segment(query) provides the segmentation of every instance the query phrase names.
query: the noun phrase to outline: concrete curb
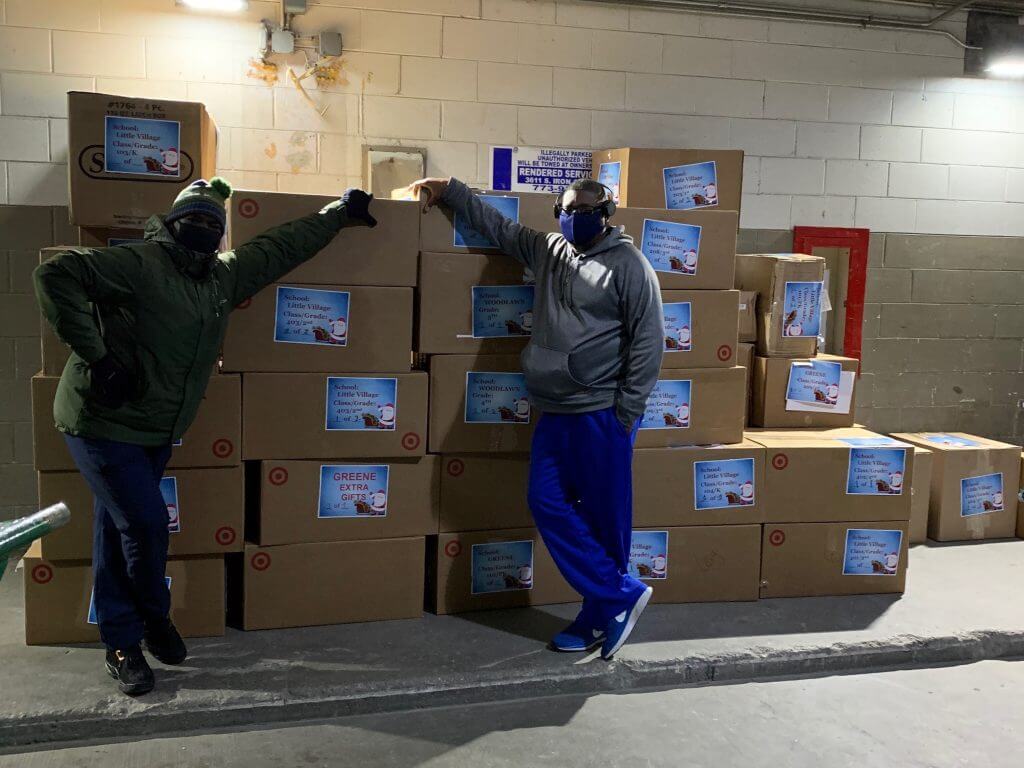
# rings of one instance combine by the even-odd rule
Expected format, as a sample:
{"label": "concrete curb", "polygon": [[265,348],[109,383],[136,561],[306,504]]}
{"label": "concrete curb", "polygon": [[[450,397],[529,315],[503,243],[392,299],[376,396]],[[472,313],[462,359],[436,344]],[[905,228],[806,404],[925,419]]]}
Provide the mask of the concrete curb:
{"label": "concrete curb", "polygon": [[545,674],[520,676],[511,673],[472,675],[449,682],[430,679],[409,682],[406,686],[381,689],[371,683],[336,690],[290,691],[291,698],[255,701],[240,694],[235,700],[192,709],[170,702],[120,719],[88,711],[63,711],[46,718],[29,717],[0,719],[0,749],[8,753],[15,747],[60,744],[73,741],[151,737],[179,732],[251,726],[558,695],[626,692],[646,688],[749,682],[776,678],[865,672],[897,668],[925,667],[1024,657],[1024,631],[979,631],[955,635],[924,637],[903,635],[877,641],[799,647],[795,649],[755,648],[741,652],[652,661],[624,659],[608,664],[601,662],[571,665]]}

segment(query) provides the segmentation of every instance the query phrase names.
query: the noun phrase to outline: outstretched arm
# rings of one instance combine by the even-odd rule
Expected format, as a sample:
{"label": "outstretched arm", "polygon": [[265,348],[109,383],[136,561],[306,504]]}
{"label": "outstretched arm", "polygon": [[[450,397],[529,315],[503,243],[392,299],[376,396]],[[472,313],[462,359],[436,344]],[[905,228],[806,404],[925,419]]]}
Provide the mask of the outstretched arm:
{"label": "outstretched arm", "polygon": [[440,202],[467,220],[470,226],[498,245],[501,251],[515,258],[536,273],[538,264],[548,253],[547,234],[529,228],[507,218],[494,208],[481,201],[466,184],[453,177],[448,179],[424,179],[411,185],[412,192],[417,195],[424,190],[428,196],[424,207],[425,211]]}

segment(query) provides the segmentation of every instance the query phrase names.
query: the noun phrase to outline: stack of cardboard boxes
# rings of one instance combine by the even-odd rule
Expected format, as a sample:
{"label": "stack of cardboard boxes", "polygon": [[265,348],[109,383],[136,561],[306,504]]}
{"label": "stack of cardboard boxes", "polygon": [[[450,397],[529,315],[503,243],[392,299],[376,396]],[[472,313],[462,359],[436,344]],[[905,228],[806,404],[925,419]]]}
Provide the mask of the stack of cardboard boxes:
{"label": "stack of cardboard boxes", "polygon": [[[71,223],[77,227],[77,243],[103,246],[138,237],[150,214],[165,212],[182,187],[213,172],[217,130],[201,104],[143,100],[88,93],[69,93],[69,119]],[[167,575],[172,597],[172,616],[184,635],[222,635],[224,628],[224,555],[242,549],[243,523],[243,481],[240,460],[240,384],[238,376],[213,376],[194,425],[175,448],[159,488],[167,505],[170,545]],[[32,380],[34,457],[41,506],[64,501],[72,512],[69,525],[34,543],[25,560],[26,641],[31,644],[98,640],[91,572],[93,509],[92,493],[76,469],[61,434],[54,428],[53,404],[60,375],[70,356],[44,321],[42,328],[42,371]],[[43,250],[41,260],[51,257],[60,248]]]}
{"label": "stack of cardboard boxes", "polygon": [[[437,532],[438,462],[426,455],[427,375],[411,369],[414,289],[417,279],[419,210],[415,203],[383,200],[374,203],[377,229],[347,228],[317,255],[236,308],[223,345],[223,370],[241,373],[243,396],[243,456],[248,467],[247,540],[243,557],[231,559],[229,571],[229,607],[233,624],[252,629],[416,617],[421,615],[425,536]],[[318,211],[335,198],[237,190],[230,202],[230,237],[236,248],[273,227]]]}

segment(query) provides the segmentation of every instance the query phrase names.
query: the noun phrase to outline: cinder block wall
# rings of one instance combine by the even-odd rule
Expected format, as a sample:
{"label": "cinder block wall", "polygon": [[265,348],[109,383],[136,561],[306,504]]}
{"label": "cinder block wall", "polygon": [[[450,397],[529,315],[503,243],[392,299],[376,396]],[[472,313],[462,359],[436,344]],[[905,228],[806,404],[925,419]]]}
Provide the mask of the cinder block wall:
{"label": "cinder block wall", "polygon": [[[368,143],[426,147],[429,172],[485,183],[491,144],[604,148],[623,145],[732,147],[744,149],[743,250],[788,250],[793,224],[851,226],[921,235],[874,236],[860,417],[879,429],[958,428],[1017,439],[1023,317],[1015,302],[1023,272],[1018,263],[1024,224],[1024,84],[962,78],[962,49],[933,35],[754,20],[552,0],[314,0],[295,26],[303,34],[326,28],[342,31],[346,50],[338,82],[322,88],[305,81],[323,116],[310,108],[285,75],[273,86],[249,76],[255,22],[276,16],[280,3],[254,0],[240,17],[187,12],[169,0],[3,0],[0,4],[0,499],[0,518],[34,506],[28,379],[38,367],[37,318],[28,276],[42,246],[66,241],[67,90],[205,101],[221,128],[217,166],[239,187],[330,194],[361,182],[361,147]],[[947,28],[963,35],[964,15],[950,18]]]}

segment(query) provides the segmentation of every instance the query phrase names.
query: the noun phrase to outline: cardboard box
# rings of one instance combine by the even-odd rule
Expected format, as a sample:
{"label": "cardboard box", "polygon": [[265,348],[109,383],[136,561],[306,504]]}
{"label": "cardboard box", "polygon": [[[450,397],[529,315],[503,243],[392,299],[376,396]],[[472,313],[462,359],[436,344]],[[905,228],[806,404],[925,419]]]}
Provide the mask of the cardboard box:
{"label": "cardboard box", "polygon": [[724,368],[682,369],[663,369],[658,382],[648,399],[635,444],[636,448],[646,448],[739,443],[743,438],[745,392],[744,369],[739,367]]}
{"label": "cardboard box", "polygon": [[[463,227],[461,222],[456,222],[454,213],[444,205],[437,205],[421,217],[419,251],[437,253],[470,253],[495,254],[502,253],[496,245],[487,241],[478,233]],[[507,191],[473,191],[477,194],[493,198],[504,198],[508,202],[494,201],[497,205],[503,206],[502,212],[512,219],[518,206],[518,223],[540,232],[558,232],[558,222],[554,215],[554,205],[557,195],[542,193],[519,193]],[[518,204],[510,201],[518,199]]]}
{"label": "cardboard box", "polygon": [[1019,485],[1020,490],[1018,494],[1018,519],[1016,533],[1018,538],[1024,539],[1024,453],[1022,453],[1021,475]]}
{"label": "cardboard box", "polygon": [[425,542],[422,536],[379,540],[308,543],[269,547],[247,544],[243,556],[234,556],[228,561],[230,621],[242,629],[253,630],[418,618],[422,616]]}
{"label": "cardboard box", "polygon": [[530,406],[518,355],[444,355],[432,357],[430,364],[430,452],[438,453],[516,453],[529,451],[535,424],[539,417]]}
{"label": "cardboard box", "polygon": [[[239,447],[241,443],[241,381],[238,375],[213,374],[210,380],[195,419],[178,446],[174,446],[168,466],[172,468],[204,468],[239,466],[241,458]],[[39,471],[77,471],[62,434],[54,427],[53,404],[60,377],[39,374],[32,378],[33,442],[35,469]]]}
{"label": "cardboard box", "polygon": [[749,427],[750,421],[750,415],[752,404],[752,376],[754,356],[754,345],[740,342],[737,346],[737,364],[743,367],[745,372],[746,396],[746,402],[744,410],[745,420],[745,425]]}
{"label": "cardboard box", "polygon": [[328,464],[317,461],[263,461],[249,466],[258,479],[258,493],[250,496],[248,540],[263,546],[305,543],[411,537],[436,534],[438,530],[439,472],[441,457],[427,456],[415,459],[383,459],[376,461],[335,460]]}
{"label": "cardboard box", "polygon": [[736,258],[736,287],[742,291],[757,292],[757,353],[769,357],[811,357],[816,353],[820,321],[821,294],[825,289],[823,285],[825,263],[823,258],[800,254],[738,254]]}
{"label": "cardboard box", "polygon": [[527,345],[533,319],[534,286],[523,265],[511,257],[500,255],[423,253],[421,257],[417,317],[418,337],[417,352],[434,354],[495,354],[519,352]]}
{"label": "cardboard box", "polygon": [[[243,471],[240,466],[220,469],[173,469],[166,471],[160,488],[168,507],[169,553],[172,557],[194,555],[217,554],[241,551],[244,533]],[[40,539],[40,556],[51,561],[87,560],[92,557],[94,497],[83,476],[76,472],[39,472],[38,477],[39,506],[44,507],[63,501],[72,512],[69,524]]]}
{"label": "cardboard box", "polygon": [[908,522],[850,522],[773,524],[764,526],[760,598],[892,593],[900,594],[904,591],[908,553]]}
{"label": "cardboard box", "polygon": [[[99,641],[99,633],[92,610],[92,566],[88,561],[54,562],[40,557],[37,540],[24,559],[25,631],[27,645],[78,643],[94,643]],[[166,575],[170,581],[171,603],[171,617],[183,637],[223,636],[225,624],[224,556],[173,558],[167,562]]]}
{"label": "cardboard box", "polygon": [[265,459],[372,458],[414,457],[425,455],[427,419],[427,375],[419,372],[388,374],[348,374],[341,376],[311,373],[248,373],[243,376],[243,458],[247,460]]}
{"label": "cardboard box", "polygon": [[757,293],[753,291],[741,291],[739,299],[739,326],[738,331],[739,341],[745,343],[756,343],[757,339]]}
{"label": "cardboard box", "polygon": [[932,471],[932,451],[915,445],[914,450],[914,461],[913,480],[911,488],[911,508],[909,532],[909,544],[926,543],[929,513],[930,487]]}
{"label": "cardboard box", "polygon": [[661,287],[666,290],[725,290],[735,288],[736,239],[739,218],[736,211],[703,210],[691,211],[620,207],[610,221],[613,226],[621,226],[651,263],[658,277]]}
{"label": "cardboard box", "polygon": [[821,428],[853,426],[856,401],[856,383],[859,361],[853,358],[823,354],[812,358],[794,359],[755,356],[753,365],[751,424],[758,427],[775,428]]}
{"label": "cardboard box", "polygon": [[413,314],[413,289],[399,287],[323,286],[289,283],[269,286],[236,308],[231,316],[223,344],[223,371],[256,372],[334,372],[369,371],[392,372],[409,371],[411,366]]}
{"label": "cardboard box", "polygon": [[214,175],[217,146],[217,128],[201,103],[142,99],[96,93],[68,92],[68,115],[70,221],[75,226],[141,228],[151,215],[166,213],[180,190],[201,178],[209,179]]}
{"label": "cardboard box", "polygon": [[748,432],[746,437],[766,448],[763,500],[766,523],[909,520],[914,476],[914,452],[911,444],[875,435],[869,437],[831,438],[813,435],[773,436]]}
{"label": "cardboard box", "polygon": [[[427,559],[427,609],[439,614],[451,614],[480,610],[575,602],[581,599],[562,577],[536,529],[524,528],[511,530],[444,533],[432,540]],[[474,584],[474,564],[476,565],[477,577]]]}
{"label": "cardboard box", "polygon": [[662,291],[664,318],[664,352],[662,367],[667,369],[731,367],[737,364],[737,315],[738,291],[693,290],[689,291]]}
{"label": "cardboard box", "polygon": [[929,506],[928,538],[938,541],[953,541],[1007,538],[1015,534],[1018,501],[1017,496],[1021,456],[1020,447],[964,433],[894,433],[894,438],[927,448],[932,452],[932,473]]}
{"label": "cardboard box", "polygon": [[529,458],[525,456],[481,455],[464,454],[455,456],[447,455],[441,458],[440,533],[481,530],[499,530],[505,528],[528,528],[533,526],[533,519],[527,501],[529,474]]}
{"label": "cardboard box", "polygon": [[[415,202],[405,202],[374,198],[370,210],[379,223],[376,228],[356,227],[346,228],[313,258],[297,267],[286,276],[289,281],[312,284],[415,287],[419,244],[420,206]],[[270,229],[317,212],[338,197],[243,190],[235,190],[229,202],[229,236],[232,249],[242,245]]]}
{"label": "cardboard box", "polygon": [[740,444],[715,447],[699,446],[635,450],[633,457],[633,525],[639,528],[753,524],[764,522],[766,506],[764,497],[765,451],[763,446],[744,439]]}
{"label": "cardboard box", "polygon": [[[93,248],[109,247],[134,242],[144,242],[144,230],[139,228],[77,227],[78,246]],[[161,211],[157,213],[165,213],[168,211]]]}
{"label": "cardboard box", "polygon": [[[752,601],[758,599],[760,582],[761,525],[723,525],[634,530],[631,551],[631,569],[644,568],[634,574],[654,588],[651,602],[669,604],[722,601]],[[657,558],[664,552],[664,576],[653,575],[661,563]]]}
{"label": "cardboard box", "polygon": [[[741,211],[743,152],[738,150],[627,148],[619,148],[593,152],[593,173],[595,178],[613,189],[620,204],[624,206],[652,208],[713,208]],[[717,199],[714,190],[707,185],[717,185]]]}

